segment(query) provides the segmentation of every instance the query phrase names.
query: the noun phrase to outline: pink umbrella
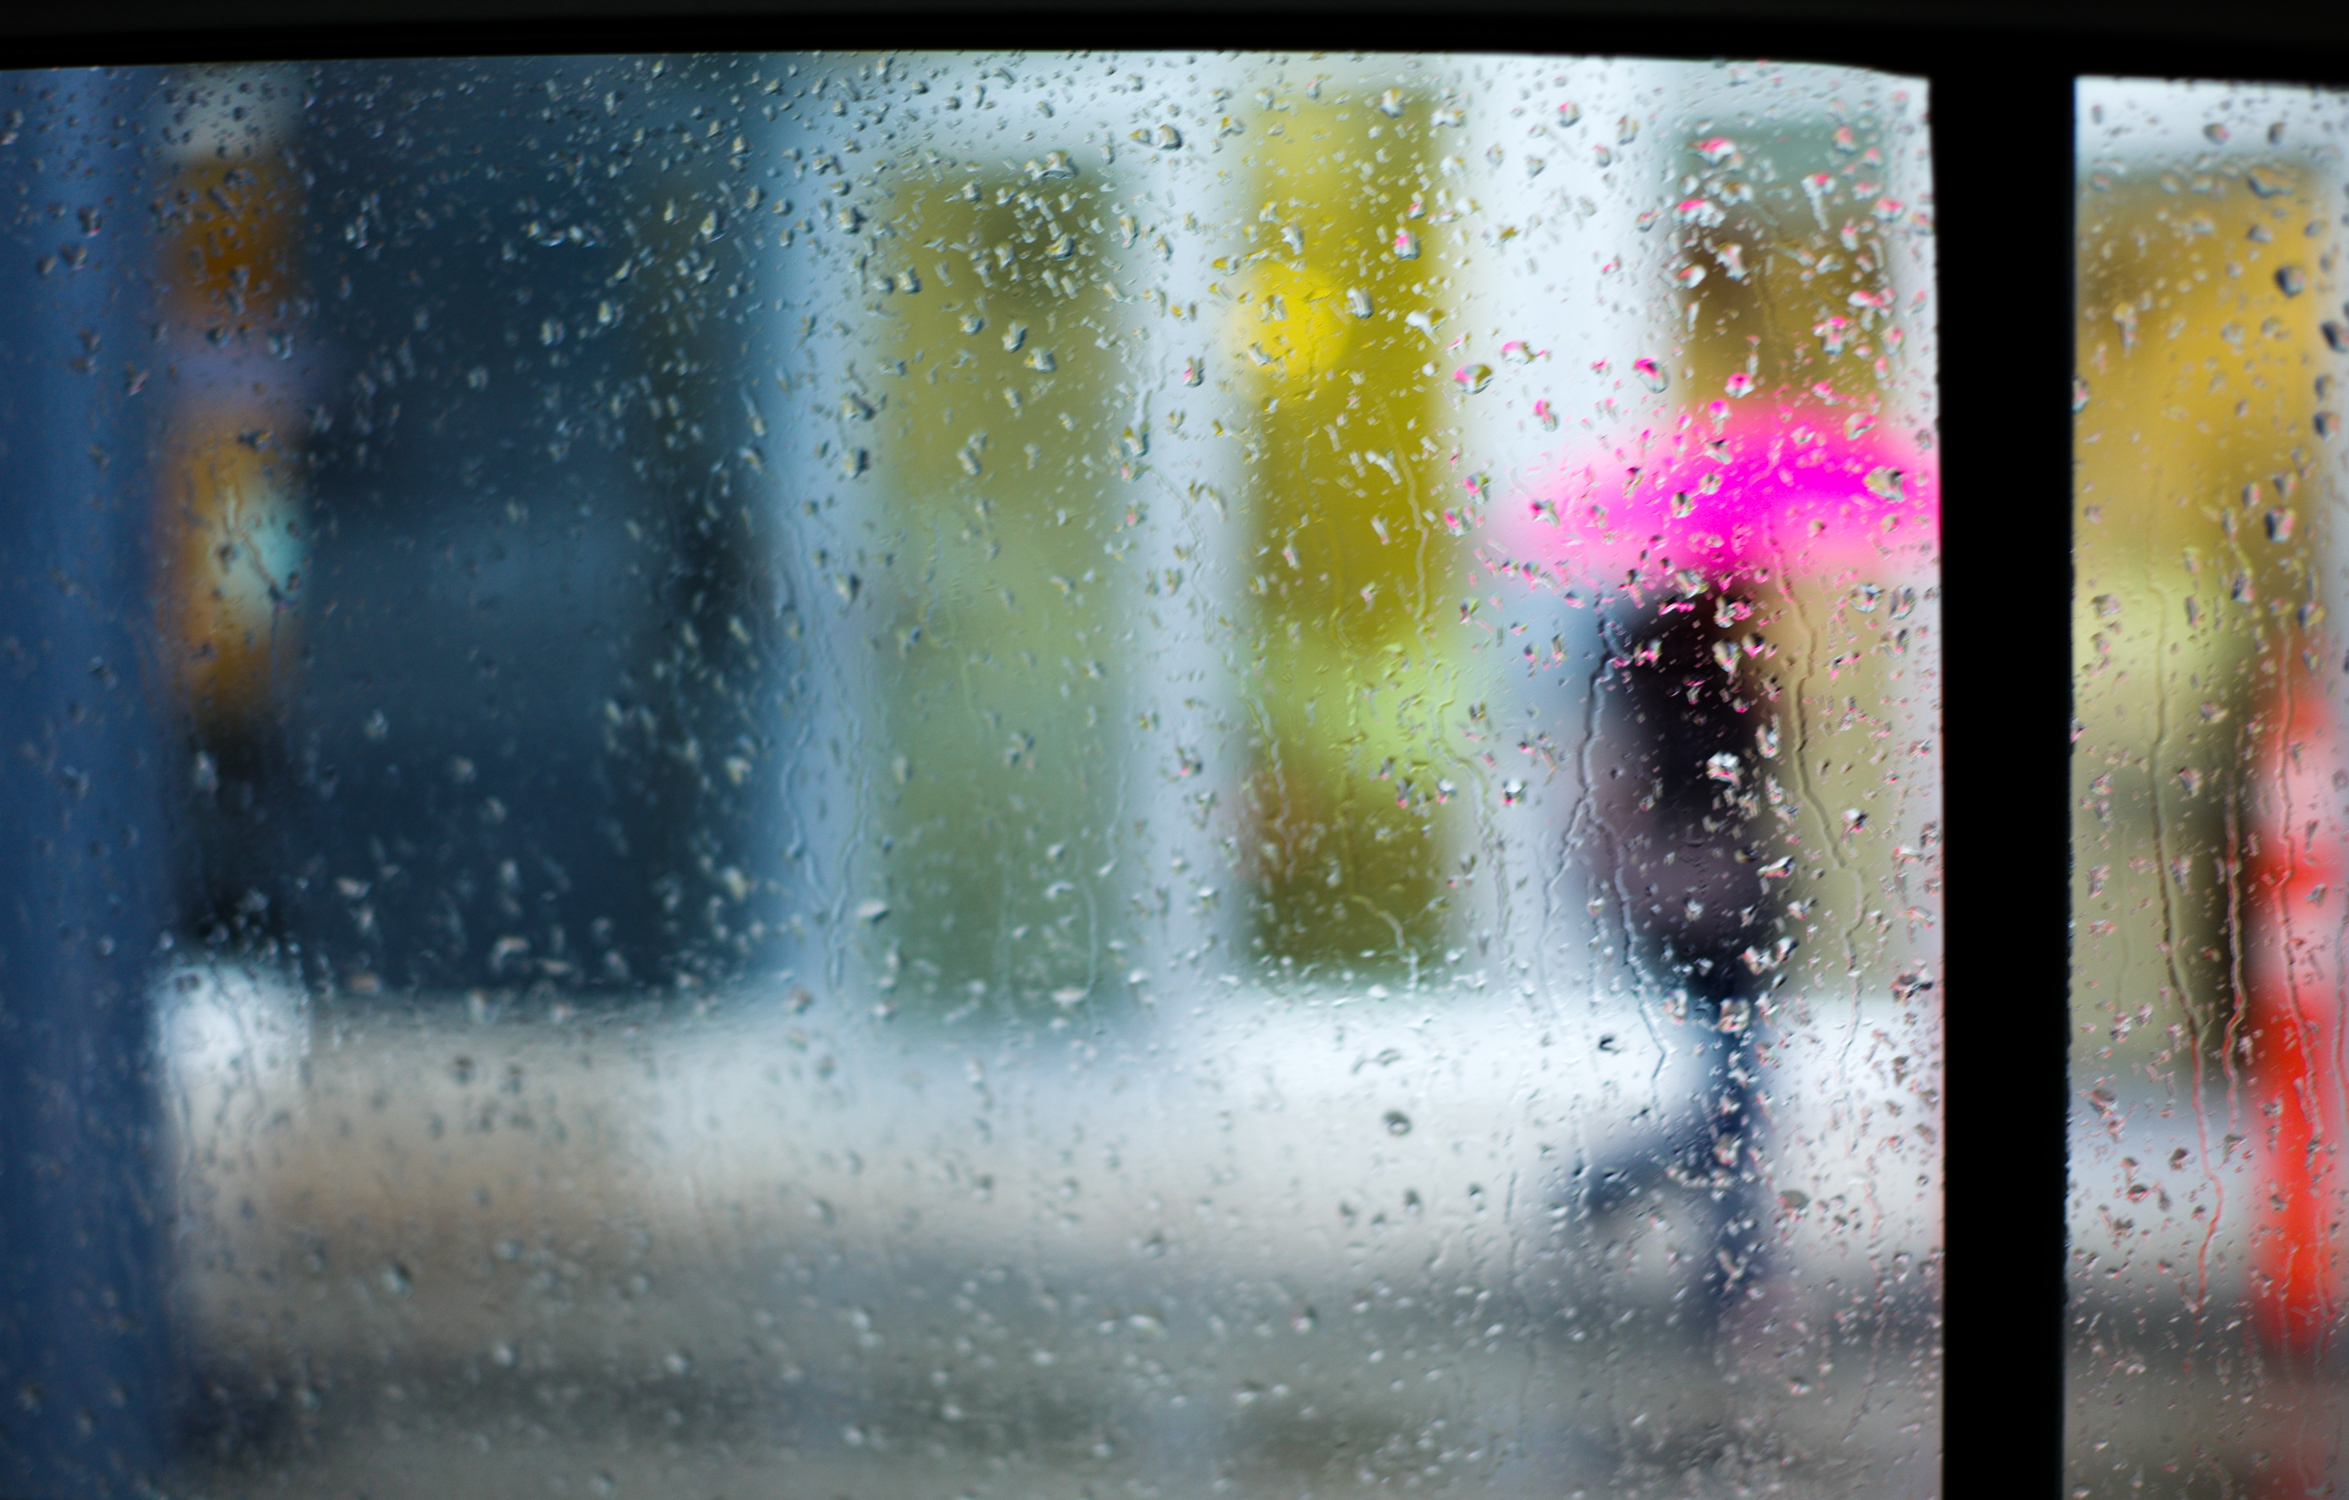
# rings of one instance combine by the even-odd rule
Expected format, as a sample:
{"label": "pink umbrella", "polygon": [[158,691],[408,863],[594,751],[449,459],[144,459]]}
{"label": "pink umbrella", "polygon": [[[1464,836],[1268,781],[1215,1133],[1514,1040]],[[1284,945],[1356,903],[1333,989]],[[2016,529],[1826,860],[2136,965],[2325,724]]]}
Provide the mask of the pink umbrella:
{"label": "pink umbrella", "polygon": [[1939,508],[1937,461],[1912,441],[1827,411],[1795,410],[1746,416],[1717,401],[1709,409],[1528,471],[1485,552],[1488,565],[1569,588],[1722,589],[1780,579],[1808,578],[1836,586],[1922,581],[1934,575]]}

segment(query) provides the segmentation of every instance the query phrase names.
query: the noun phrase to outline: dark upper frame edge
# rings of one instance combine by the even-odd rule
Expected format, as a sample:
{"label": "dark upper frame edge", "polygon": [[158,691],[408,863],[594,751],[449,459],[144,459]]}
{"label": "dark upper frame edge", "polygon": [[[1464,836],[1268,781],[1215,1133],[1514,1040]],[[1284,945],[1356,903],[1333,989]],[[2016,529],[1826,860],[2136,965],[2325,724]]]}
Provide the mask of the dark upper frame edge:
{"label": "dark upper frame edge", "polygon": [[1215,46],[1255,51],[1426,51],[1768,59],[1844,65],[1946,78],[1973,68],[1994,76],[2016,70],[2349,86],[2349,8],[2301,8],[2284,0],[2239,0],[2223,8],[2190,0],[2077,0],[2054,6],[2023,0],[1463,0],[1445,0],[1438,36],[1417,34],[1431,7],[1422,0],[1194,0],[1113,8],[1100,0],[1035,0],[1000,6],[944,0],[693,0],[672,9],[644,0],[214,0],[193,24],[182,0],[90,0],[74,7],[23,6],[0,12],[0,68],[26,68],[457,56],[583,56],[622,52],[1003,49],[1028,37],[1049,40],[1049,50],[1100,48],[1167,50],[1184,25],[1245,17],[1245,34],[1214,37]]}

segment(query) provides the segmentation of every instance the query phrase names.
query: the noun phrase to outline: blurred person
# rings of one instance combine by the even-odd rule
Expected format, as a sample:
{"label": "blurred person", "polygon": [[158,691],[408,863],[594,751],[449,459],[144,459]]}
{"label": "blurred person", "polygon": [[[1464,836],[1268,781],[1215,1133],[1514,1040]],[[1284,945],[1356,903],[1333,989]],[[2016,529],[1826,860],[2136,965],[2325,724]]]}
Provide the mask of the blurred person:
{"label": "blurred person", "polygon": [[2328,909],[2349,867],[2342,854],[2341,790],[2349,785],[2349,756],[2337,701],[2309,676],[2287,671],[2253,732],[2257,737],[2256,831],[2251,850],[2252,928],[2246,947],[2248,991],[2235,1051],[2245,1068],[2254,1109],[2257,1173],[2250,1301],[2254,1325],[2269,1355],[2303,1378],[2313,1378],[2328,1363],[2343,1305],[2342,1199],[2338,1155],[2344,1122],[2339,921]]}
{"label": "blurred person", "polygon": [[[1764,952],[1784,912],[1767,888],[1752,841],[1761,834],[1747,768],[1755,758],[1756,719],[1734,661],[1737,620],[1751,606],[1734,594],[1695,594],[1644,607],[1623,597],[1602,612],[1601,630],[1608,654],[1597,715],[1593,797],[1596,833],[1585,852],[1642,970],[1670,994],[1669,1013],[1695,1030],[1705,1061],[1705,1082],[1672,1142],[1667,1171],[1704,1195],[1710,1250],[1698,1267],[1706,1297],[1698,1323],[1708,1329],[1742,1288],[1763,1272],[1763,1220],[1753,1172],[1755,1010],[1774,981],[1751,956]],[[1726,644],[1732,656],[1726,671],[1715,651]]]}
{"label": "blurred person", "polygon": [[193,795],[187,808],[191,834],[180,895],[187,937],[272,951],[287,934],[285,902],[271,897],[275,869],[292,861],[284,818],[272,819],[272,788],[292,778],[284,712],[302,654],[298,612],[309,546],[303,523],[301,404],[319,382],[315,356],[292,357],[303,322],[306,192],[293,155],[299,117],[297,80],[270,69],[219,69],[177,80],[161,97],[172,123],[158,171],[154,273],[160,342],[173,346],[155,381],[167,415],[153,448],[154,537],[160,564],[158,611],[172,717],[184,739]]}
{"label": "blurred person", "polygon": [[1708,1205],[1700,1331],[1710,1338],[1740,1295],[1758,1294],[1769,1236],[1758,1056],[1771,994],[1787,981],[1789,898],[1806,832],[1829,832],[1817,809],[1804,821],[1793,761],[1805,751],[1786,694],[1819,666],[1847,670],[1857,655],[1771,666],[1781,640],[1798,655],[1822,655],[1812,616],[1827,618],[1845,601],[1914,600],[1906,579],[1929,568],[1939,495],[1932,462],[1899,440],[1812,425],[1800,409],[1736,420],[1717,402],[1706,412],[1684,414],[1673,434],[1584,458],[1528,485],[1529,501],[1508,545],[1521,576],[1547,576],[1575,596],[1594,591],[1606,658],[1598,678],[1585,808],[1568,836],[1642,975],[1704,1052],[1704,1084],[1675,1133],[1668,1171]]}
{"label": "blurred person", "polygon": [[[2332,911],[2349,864],[2343,857],[2342,798],[2349,785],[2349,753],[2339,704],[2323,683],[2292,665],[2279,673],[2264,712],[2251,724],[2254,824],[2247,859],[2249,927],[2242,944],[2246,990],[2224,1045],[2249,1097],[2244,1129],[2252,1136],[2248,1308],[2256,1352],[2286,1390],[2317,1391],[2337,1376],[2344,1295],[2343,1198],[2338,1147],[2349,1113],[2344,1093],[2340,920]],[[2253,1492],[2279,1496],[2321,1492],[2339,1464],[2339,1433],[2333,1404],[2303,1397],[2276,1405],[2282,1423]]]}

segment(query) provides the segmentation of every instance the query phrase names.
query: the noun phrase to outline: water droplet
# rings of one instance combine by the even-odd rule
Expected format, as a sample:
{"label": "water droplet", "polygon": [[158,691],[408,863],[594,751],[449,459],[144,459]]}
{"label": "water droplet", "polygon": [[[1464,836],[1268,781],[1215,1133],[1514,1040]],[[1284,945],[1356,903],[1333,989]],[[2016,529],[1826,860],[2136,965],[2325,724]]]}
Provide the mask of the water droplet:
{"label": "water droplet", "polygon": [[1482,363],[1456,369],[1453,379],[1470,395],[1483,391],[1489,383],[1492,373],[1491,367]]}
{"label": "water droplet", "polygon": [[1389,1136],[1400,1137],[1408,1135],[1412,1129],[1412,1123],[1406,1114],[1398,1110],[1387,1112],[1384,1117],[1384,1126]]}
{"label": "water droplet", "polygon": [[1737,756],[1730,752],[1720,752],[1711,756],[1706,763],[1707,777],[1734,787],[1742,781],[1743,767]]}
{"label": "water droplet", "polygon": [[2294,512],[2288,509],[2274,509],[2267,512],[2265,519],[2268,540],[2276,542],[2289,541],[2293,535],[2296,519]]}
{"label": "water droplet", "polygon": [[1055,356],[1052,351],[1039,349],[1030,353],[1025,363],[1027,367],[1042,373],[1053,373],[1057,367]]}
{"label": "water droplet", "polygon": [[1003,348],[1008,352],[1016,352],[1023,346],[1028,332],[1027,324],[1014,322],[1003,335]]}
{"label": "water droplet", "polygon": [[1680,223],[1697,227],[1715,227],[1723,222],[1725,215],[1719,207],[1708,199],[1699,196],[1687,198],[1675,206],[1674,216]]}
{"label": "water droplet", "polygon": [[1419,245],[1416,236],[1408,229],[1397,229],[1393,242],[1393,251],[1397,257],[1406,260],[1416,260],[1419,255]]}
{"label": "water droplet", "polygon": [[2278,269],[2275,274],[2275,282],[2286,297],[2296,296],[2305,290],[2307,282],[2304,268],[2298,265],[2286,265]]}
{"label": "water droplet", "polygon": [[1374,308],[1371,296],[1362,288],[1351,288],[1346,294],[1346,301],[1349,312],[1357,319],[1367,319],[1372,315]]}
{"label": "water droplet", "polygon": [[2224,124],[2215,122],[2205,126],[2203,132],[2207,140],[2215,144],[2223,144],[2230,139],[2230,132]]}
{"label": "water droplet", "polygon": [[1905,476],[1902,470],[1886,466],[1872,470],[1866,478],[1866,488],[1885,500],[1898,500],[1902,498],[1905,482]]}
{"label": "water droplet", "polygon": [[886,901],[875,898],[866,900],[857,907],[856,914],[858,919],[868,924],[876,924],[888,916],[891,909]]}
{"label": "water droplet", "polygon": [[1161,150],[1170,150],[1179,149],[1183,143],[1183,136],[1172,124],[1160,124],[1151,137],[1151,144]]}
{"label": "water droplet", "polygon": [[1732,373],[1725,382],[1726,393],[1733,398],[1741,398],[1749,394],[1753,389],[1755,384],[1753,376],[1746,372],[1741,371]]}
{"label": "water droplet", "polygon": [[1395,89],[1388,89],[1379,98],[1378,106],[1382,113],[1391,118],[1398,118],[1404,113],[1404,101],[1401,92]]}
{"label": "water droplet", "polygon": [[961,330],[965,335],[975,334],[985,328],[985,319],[980,314],[973,312],[964,314],[960,321]]}
{"label": "water droplet", "polygon": [[2274,169],[2266,167],[2256,167],[2246,174],[2246,184],[2256,197],[2269,198],[2289,195],[2293,190],[2290,181]]}
{"label": "water droplet", "polygon": [[1203,378],[1203,366],[1200,360],[1194,358],[1186,361],[1180,374],[1181,384],[1187,387],[1195,387],[1201,385]]}
{"label": "water droplet", "polygon": [[1633,368],[1636,375],[1644,386],[1652,392],[1661,393],[1668,386],[1668,376],[1654,359],[1644,357],[1635,360]]}
{"label": "water droplet", "polygon": [[1558,418],[1548,399],[1536,399],[1533,408],[1533,413],[1544,430],[1555,431],[1558,425]]}

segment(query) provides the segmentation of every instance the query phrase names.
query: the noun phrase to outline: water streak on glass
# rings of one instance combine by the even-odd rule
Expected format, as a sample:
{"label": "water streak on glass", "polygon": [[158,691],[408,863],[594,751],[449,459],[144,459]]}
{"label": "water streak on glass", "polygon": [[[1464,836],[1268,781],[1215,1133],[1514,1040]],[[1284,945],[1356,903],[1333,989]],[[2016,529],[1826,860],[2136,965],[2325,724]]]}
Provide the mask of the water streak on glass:
{"label": "water streak on glass", "polygon": [[2337,93],[2093,79],[2080,85],[2077,377],[2074,390],[2077,515],[2075,835],[2069,1480],[2073,1495],[2135,1494],[2155,1476],[2169,1493],[2277,1496],[2324,1492],[2342,1474],[2341,887],[2349,755],[2342,705],[2341,355],[2349,345],[2339,266],[2348,108]]}
{"label": "water streak on glass", "polygon": [[[159,1312],[108,1318],[67,1384],[0,1305],[0,1489],[189,1494],[1327,1495],[1456,1485],[1498,1495],[1926,1495],[1938,1490],[1941,1220],[1937,479],[1932,202],[1922,84],[1829,68],[1527,58],[870,55],[301,64],[123,75],[99,108],[13,74],[1,163],[26,207],[5,275],[44,319],[9,337],[17,381],[68,394],[51,505],[111,516],[145,571],[73,606],[136,624],[145,656],[36,677],[39,715],[76,725],[91,692],[143,695],[108,752],[160,781],[122,846],[169,914],[103,918],[151,1063],[136,1140],[59,1159],[141,1188],[122,1263]],[[61,860],[99,834],[33,741]],[[1,1292],[26,1304],[67,1275],[58,1249],[16,1256]],[[48,663],[68,637],[7,615],[0,647]],[[87,880],[55,898],[73,932],[105,898]],[[2294,242],[2315,305],[2330,261]]]}

